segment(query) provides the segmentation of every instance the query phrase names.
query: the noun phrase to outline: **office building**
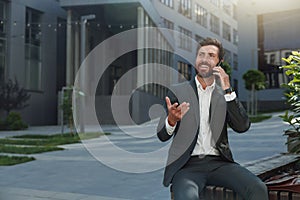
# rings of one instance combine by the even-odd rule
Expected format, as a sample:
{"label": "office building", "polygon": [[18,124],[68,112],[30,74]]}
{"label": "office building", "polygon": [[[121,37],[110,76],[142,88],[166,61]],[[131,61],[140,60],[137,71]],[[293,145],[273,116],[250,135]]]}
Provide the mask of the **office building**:
{"label": "office building", "polygon": [[[54,0],[48,0],[38,1],[0,0],[0,83],[9,80],[7,79],[17,80],[20,86],[26,89],[31,96],[28,102],[29,106],[20,111],[24,120],[30,125],[56,124],[57,119],[58,105],[57,103],[58,93],[65,84],[65,29],[66,13],[60,6],[58,1]],[[5,116],[5,113],[1,113],[1,116]]]}

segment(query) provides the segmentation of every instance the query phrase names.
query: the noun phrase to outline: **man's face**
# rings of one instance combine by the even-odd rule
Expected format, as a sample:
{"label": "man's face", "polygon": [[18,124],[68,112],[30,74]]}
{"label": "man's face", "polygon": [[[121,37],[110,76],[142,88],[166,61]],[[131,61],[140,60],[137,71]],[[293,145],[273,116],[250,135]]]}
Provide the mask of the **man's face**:
{"label": "man's face", "polygon": [[199,50],[197,54],[195,66],[197,73],[197,74],[203,78],[207,78],[212,76],[213,74],[213,68],[218,64],[219,60],[218,54],[219,52],[219,48],[213,45],[208,45],[206,46],[202,46]]}

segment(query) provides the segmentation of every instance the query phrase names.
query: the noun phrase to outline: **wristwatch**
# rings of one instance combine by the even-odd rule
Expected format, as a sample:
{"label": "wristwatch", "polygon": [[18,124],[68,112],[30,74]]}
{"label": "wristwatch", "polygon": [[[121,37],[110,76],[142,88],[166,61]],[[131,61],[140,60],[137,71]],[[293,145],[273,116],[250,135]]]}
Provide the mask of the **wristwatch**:
{"label": "wristwatch", "polygon": [[233,91],[232,87],[229,88],[224,90],[225,92],[225,94],[231,94]]}

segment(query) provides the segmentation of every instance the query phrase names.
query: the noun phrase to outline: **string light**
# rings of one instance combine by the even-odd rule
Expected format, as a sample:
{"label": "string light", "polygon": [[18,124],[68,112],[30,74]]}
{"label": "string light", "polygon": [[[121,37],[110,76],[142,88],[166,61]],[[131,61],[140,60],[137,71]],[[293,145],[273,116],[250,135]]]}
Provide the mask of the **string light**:
{"label": "string light", "polygon": [[[37,27],[42,29],[43,26],[45,26],[52,29],[52,31],[57,32],[60,28],[64,27],[69,24],[74,26],[81,25],[81,24],[77,19],[75,22],[75,20],[68,23],[69,22],[49,23],[26,23],[26,27],[28,28],[33,27]],[[137,27],[137,24],[106,24],[93,21],[89,22],[87,22],[86,25],[91,27],[93,26],[99,29],[101,28],[99,27],[103,27],[105,26],[109,28],[109,29],[114,28],[124,29],[126,27],[133,29]],[[13,25],[16,26],[17,26],[24,23],[24,22],[13,21]],[[4,24],[5,22],[4,20],[0,20],[0,24]],[[41,35],[41,33],[38,34]]]}
{"label": "string light", "polygon": [[[68,25],[73,25],[75,26],[80,25],[82,24],[78,21],[73,21],[71,22],[66,22],[60,23],[62,22],[56,23],[26,23],[26,28],[37,27],[40,29],[38,30],[45,30],[41,27],[51,28],[53,32],[57,32],[60,29],[67,26]],[[91,21],[92,22],[87,22],[86,25],[91,27],[93,26],[99,30],[101,30],[100,27],[108,27],[109,29],[114,28],[124,29],[126,27],[133,29],[139,25],[135,24],[107,24]],[[16,26],[24,24],[24,22],[13,21],[13,25]],[[25,38],[25,35],[20,35],[22,34],[18,35],[12,36],[12,38],[16,38],[19,37],[23,39]],[[40,31],[36,33],[40,38],[44,32]],[[0,20],[0,24],[5,24],[5,20]]]}
{"label": "string light", "polygon": [[[112,26],[110,27],[115,26],[119,26],[124,28],[124,26],[134,26],[137,24],[106,24],[102,23],[104,24],[97,22],[89,22],[91,21],[87,22],[86,24],[91,25],[93,24],[97,26],[105,25]],[[31,22],[26,24],[29,26],[32,25],[42,26],[44,24],[48,24],[46,25],[50,27],[52,26],[56,26],[60,27],[64,25],[67,25],[67,22],[63,23],[59,22],[60,23],[35,23]],[[77,25],[81,23],[77,20],[75,21],[71,21],[70,24],[74,24]],[[13,21],[13,23],[14,25],[21,24],[21,22],[15,21]],[[0,23],[4,23],[5,21],[6,20],[0,19]]]}

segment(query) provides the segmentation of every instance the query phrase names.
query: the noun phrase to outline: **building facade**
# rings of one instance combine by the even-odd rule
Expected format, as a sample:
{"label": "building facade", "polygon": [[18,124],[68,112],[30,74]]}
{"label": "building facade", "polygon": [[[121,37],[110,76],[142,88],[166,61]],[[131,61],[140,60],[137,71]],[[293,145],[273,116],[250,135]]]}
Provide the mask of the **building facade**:
{"label": "building facade", "polygon": [[[278,0],[272,1],[267,0],[265,1],[244,1],[240,0],[238,4],[239,44],[238,43],[239,65],[243,67],[241,71],[242,74],[251,69],[259,69],[266,75],[266,89],[258,92],[259,110],[276,110],[286,108],[284,96],[284,89],[280,87],[282,83],[286,83],[288,80],[283,71],[279,69],[279,66],[284,64],[281,58],[286,57],[294,50],[300,50],[300,41],[297,39],[300,28],[297,21],[300,15],[299,13],[300,5],[297,0],[292,0],[282,1]],[[248,99],[248,91],[242,89],[240,96],[244,102]],[[239,82],[242,82],[241,75],[240,78]]]}
{"label": "building facade", "polygon": [[[67,82],[72,83],[83,59],[99,44],[112,36],[134,28],[153,27],[170,29],[169,34],[164,31],[157,35],[156,39],[160,41],[167,51],[163,51],[155,49],[145,49],[131,52],[119,58],[114,62],[100,79],[96,95],[96,108],[99,120],[103,123],[114,123],[111,108],[111,95],[119,79],[127,72],[137,66],[147,63],[157,63],[167,65],[179,72],[173,76],[166,75],[170,84],[181,82],[183,80],[189,80],[194,77],[195,71],[193,67],[196,53],[196,47],[198,42],[207,37],[211,37],[219,39],[223,43],[225,50],[225,59],[237,72],[238,68],[238,51],[237,2],[233,0],[159,0],[152,1],[144,0],[101,0],[97,1],[89,0],[77,0],[71,1],[65,0],[61,0],[60,4],[68,12],[68,24],[70,25],[67,29],[68,47],[69,53],[67,53]],[[162,103],[166,94],[167,88],[159,84],[147,84],[139,88],[134,90],[129,108],[130,115],[136,123],[141,123],[150,119],[148,115],[149,110],[153,104]],[[151,79],[156,75],[154,71],[144,69],[136,72],[135,76],[128,85],[122,85],[124,91],[127,87],[134,88],[141,83]],[[138,32],[136,39],[137,44],[145,44],[151,40],[146,32],[141,35]],[[238,82],[236,78],[232,77],[233,83],[238,93]],[[129,121],[123,120],[124,124],[130,123],[130,118]],[[122,87],[118,90],[122,96]],[[122,105],[121,102],[115,106]],[[87,42],[82,43],[82,39]],[[91,80],[91,76],[86,78]],[[85,30],[82,34],[83,27]],[[85,34],[84,38],[81,37]]]}
{"label": "building facade", "polygon": [[43,2],[31,0],[26,1],[10,0],[0,0],[0,80],[2,83],[10,79],[16,79],[21,87],[25,88],[31,96],[28,102],[29,106],[20,111],[24,120],[31,125],[56,124],[58,107],[57,102],[57,95],[59,90],[65,83],[65,77],[64,73],[65,69],[65,27],[66,12],[60,6],[57,0],[44,0]]}
{"label": "building facade", "polygon": [[[138,32],[130,42],[135,44],[138,48],[115,59],[100,78],[96,92],[96,109],[99,120],[103,123],[115,123],[111,108],[111,97],[113,93],[125,98],[122,92],[134,88],[128,107],[132,119],[138,124],[149,120],[149,109],[156,103],[162,104],[168,88],[158,84],[146,82],[154,78],[157,72],[153,69],[141,69],[134,71],[131,81],[116,88],[116,86],[123,75],[140,65],[151,63],[166,65],[179,72],[171,75],[165,75],[166,81],[170,84],[176,83],[193,78],[195,74],[194,66],[195,54],[195,48],[198,42],[207,37],[217,38],[223,43],[225,50],[225,59],[232,67],[231,82],[241,100],[245,103],[249,98],[242,77],[246,71],[253,68],[263,71],[267,79],[267,89],[258,93],[260,110],[269,110],[284,107],[283,92],[279,85],[287,80],[282,71],[278,70],[278,66],[282,64],[281,57],[285,57],[293,50],[300,50],[300,45],[297,36],[300,27],[295,25],[299,16],[299,3],[295,0],[280,1],[210,0],[61,0],[43,0],[43,4],[36,0],[19,1],[15,0],[0,0],[0,82],[16,78],[19,82],[31,95],[29,106],[22,111],[22,117],[31,125],[57,124],[59,116],[59,92],[65,86],[73,86],[80,67],[84,60],[99,44],[117,34],[138,28],[152,27],[168,29],[172,31],[161,31],[153,38],[149,37],[149,32]],[[161,49],[143,48],[155,40],[160,42]],[[98,79],[91,70],[88,82]],[[126,118],[122,123],[127,124],[132,123]],[[141,87],[140,83],[147,83]],[[118,105],[122,109],[121,101]]]}

